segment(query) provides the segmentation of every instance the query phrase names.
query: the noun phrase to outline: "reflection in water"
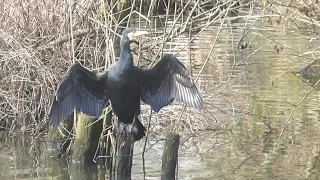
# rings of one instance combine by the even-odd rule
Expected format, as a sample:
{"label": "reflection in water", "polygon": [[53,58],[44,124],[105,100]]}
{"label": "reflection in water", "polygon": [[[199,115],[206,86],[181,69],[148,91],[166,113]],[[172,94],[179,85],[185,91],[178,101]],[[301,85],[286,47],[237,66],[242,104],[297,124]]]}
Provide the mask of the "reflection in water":
{"label": "reflection in water", "polygon": [[93,165],[83,166],[79,164],[70,164],[66,159],[62,158],[57,158],[54,152],[50,152],[48,146],[48,142],[42,142],[39,140],[35,140],[30,137],[25,138],[22,136],[16,137],[4,138],[8,135],[1,134],[0,143],[1,143],[0,156],[0,179],[42,179],[45,177],[50,179],[65,180],[100,180],[105,179],[104,177],[106,173],[102,170],[98,170],[97,166]]}
{"label": "reflection in water", "polygon": [[[292,108],[292,104],[296,103],[311,88],[290,73],[300,65],[310,60],[294,56],[320,43],[316,40],[310,41],[298,32],[285,34],[275,41],[273,37],[278,37],[282,34],[273,26],[264,24],[256,20],[239,19],[235,22],[225,24],[217,39],[212,52],[210,52],[217,34],[220,24],[215,24],[203,32],[178,55],[195,78],[205,61],[209,58],[198,82],[206,103],[206,110],[200,115],[189,109],[178,127],[181,132],[181,145],[179,151],[179,164],[178,173],[180,179],[248,179],[264,161],[255,179],[319,179],[320,161],[319,157],[320,149],[319,140],[320,136],[319,109],[320,99],[319,92],[312,92],[297,108],[276,148],[265,163],[265,157],[270,153],[282,127]],[[50,154],[46,143],[30,138],[0,136],[0,179],[76,179],[105,179],[105,172],[95,168],[71,166],[66,160],[56,158]],[[153,116],[151,137],[146,146],[151,147],[166,132],[178,128],[171,125],[180,115],[181,106],[172,106]],[[156,179],[160,178],[161,158],[163,143],[156,143],[145,155],[146,173],[147,179]],[[190,35],[187,33],[175,38],[164,46],[164,53],[180,51],[196,32]],[[132,172],[133,179],[139,179],[143,176],[141,155],[136,155],[134,159]],[[254,24],[253,29],[243,39],[244,27],[249,27]],[[135,153],[140,153],[144,142],[138,142],[135,146]],[[240,40],[250,43],[245,49],[238,49]],[[148,113],[141,118],[146,122]]]}

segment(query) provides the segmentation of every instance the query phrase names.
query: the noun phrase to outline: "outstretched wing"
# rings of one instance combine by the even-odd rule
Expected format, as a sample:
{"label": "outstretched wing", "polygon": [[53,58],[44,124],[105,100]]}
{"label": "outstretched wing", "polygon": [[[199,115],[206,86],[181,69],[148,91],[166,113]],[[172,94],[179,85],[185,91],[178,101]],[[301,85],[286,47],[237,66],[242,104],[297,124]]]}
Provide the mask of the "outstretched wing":
{"label": "outstretched wing", "polygon": [[175,98],[183,102],[200,110],[203,108],[203,101],[201,96],[194,83],[190,77],[186,69],[182,63],[174,56],[170,54],[166,54],[153,68],[146,70],[140,70],[141,76],[141,97],[142,101],[150,105],[153,110],[157,112],[162,108],[167,105],[171,103]]}
{"label": "outstretched wing", "polygon": [[58,88],[53,102],[51,108],[49,116],[49,125],[57,126],[61,121],[65,119],[76,109],[80,109],[83,113],[97,117],[101,115],[103,109],[109,105],[109,100],[106,93],[106,87],[107,83],[106,78],[107,74],[102,75],[98,75],[88,70],[79,64],[73,64],[68,71],[66,76]]}

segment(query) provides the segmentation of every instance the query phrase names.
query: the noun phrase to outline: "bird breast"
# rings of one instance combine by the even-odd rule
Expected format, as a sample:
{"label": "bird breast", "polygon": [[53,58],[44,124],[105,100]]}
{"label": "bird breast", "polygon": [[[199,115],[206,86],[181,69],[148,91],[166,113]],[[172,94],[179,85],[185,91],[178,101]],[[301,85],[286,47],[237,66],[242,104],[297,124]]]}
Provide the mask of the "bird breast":
{"label": "bird breast", "polygon": [[123,71],[117,70],[118,71],[111,72],[108,76],[108,87],[107,92],[113,106],[121,103],[124,108],[125,104],[129,105],[138,99],[139,101],[140,97],[139,83],[137,80],[135,73],[131,73],[127,71]]}

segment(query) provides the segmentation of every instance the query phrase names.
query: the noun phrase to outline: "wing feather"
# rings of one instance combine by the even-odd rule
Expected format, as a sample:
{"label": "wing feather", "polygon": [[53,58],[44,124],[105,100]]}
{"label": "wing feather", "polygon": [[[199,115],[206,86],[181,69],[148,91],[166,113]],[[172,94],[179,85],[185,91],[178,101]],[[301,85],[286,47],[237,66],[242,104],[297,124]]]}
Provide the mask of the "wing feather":
{"label": "wing feather", "polygon": [[88,70],[79,64],[73,64],[68,71],[66,76],[58,88],[54,99],[51,108],[49,116],[49,125],[57,126],[62,120],[67,119],[68,116],[73,113],[74,109],[81,110],[83,113],[97,117],[101,115],[103,109],[109,105],[109,98],[107,97],[106,90],[107,83],[106,78],[107,75],[99,76],[99,77],[94,73]]}
{"label": "wing feather", "polygon": [[201,96],[199,92],[194,83],[190,77],[185,67],[177,58],[172,55],[168,54],[163,57],[153,68],[146,70],[140,70],[141,76],[141,97],[142,101],[151,106],[154,111],[158,112],[162,107],[169,105],[175,98],[183,102],[200,110],[203,108],[203,101]]}

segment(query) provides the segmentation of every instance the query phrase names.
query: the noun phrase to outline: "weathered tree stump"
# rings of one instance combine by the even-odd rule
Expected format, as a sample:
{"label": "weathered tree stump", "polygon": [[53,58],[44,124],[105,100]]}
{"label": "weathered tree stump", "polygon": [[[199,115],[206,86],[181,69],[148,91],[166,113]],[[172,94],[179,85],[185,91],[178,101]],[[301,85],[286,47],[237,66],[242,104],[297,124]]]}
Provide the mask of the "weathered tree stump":
{"label": "weathered tree stump", "polygon": [[81,113],[78,117],[76,132],[76,135],[74,143],[73,148],[72,160],[75,162],[87,164],[93,163],[93,159],[98,146],[100,136],[102,132],[103,125],[103,121],[101,120],[95,122],[97,119],[94,117],[89,116],[82,114]]}
{"label": "weathered tree stump", "polygon": [[174,180],[175,178],[175,173],[177,164],[178,154],[178,150],[179,146],[180,138],[179,134],[173,133],[174,132],[169,132],[166,136],[166,137],[163,154],[162,159],[162,171],[161,180]]}
{"label": "weathered tree stump", "polygon": [[131,180],[131,176],[132,158],[134,143],[134,138],[132,134],[120,134],[122,135],[118,135],[115,139],[114,145],[115,145],[113,152],[113,158],[112,167],[110,170],[113,172],[110,172],[112,180]]}

